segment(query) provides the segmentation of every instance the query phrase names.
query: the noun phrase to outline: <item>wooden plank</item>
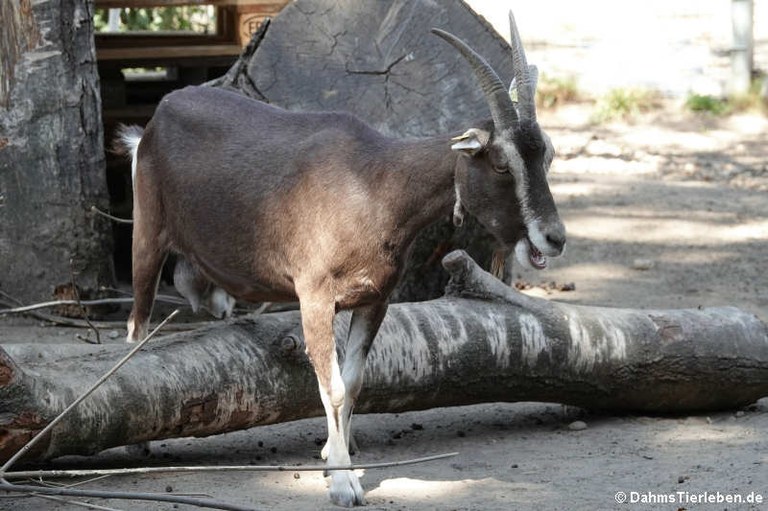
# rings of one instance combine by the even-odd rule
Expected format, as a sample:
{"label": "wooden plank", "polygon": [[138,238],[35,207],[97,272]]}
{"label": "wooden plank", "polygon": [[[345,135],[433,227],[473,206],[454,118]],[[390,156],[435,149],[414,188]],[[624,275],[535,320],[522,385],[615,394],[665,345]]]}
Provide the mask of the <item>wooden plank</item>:
{"label": "wooden plank", "polygon": [[97,50],[97,60],[102,61],[131,60],[156,60],[186,58],[233,57],[240,54],[241,50],[239,45],[220,44],[218,45],[195,45],[173,46],[144,47],[122,48],[102,48]]}
{"label": "wooden plank", "polygon": [[95,0],[95,6],[98,8],[134,8],[157,7],[165,7],[195,5],[234,6],[239,6],[269,4],[274,3],[274,0]]}
{"label": "wooden plank", "polygon": [[151,118],[156,108],[156,105],[133,105],[124,107],[104,109],[102,116],[105,122],[111,122],[113,123],[117,121],[124,122],[135,122],[138,120],[147,120]]}
{"label": "wooden plank", "polygon": [[103,33],[94,35],[97,51],[109,48],[165,47],[198,46],[208,46],[232,44],[236,41],[231,35],[223,35],[192,34],[180,32],[147,32],[137,32]]}

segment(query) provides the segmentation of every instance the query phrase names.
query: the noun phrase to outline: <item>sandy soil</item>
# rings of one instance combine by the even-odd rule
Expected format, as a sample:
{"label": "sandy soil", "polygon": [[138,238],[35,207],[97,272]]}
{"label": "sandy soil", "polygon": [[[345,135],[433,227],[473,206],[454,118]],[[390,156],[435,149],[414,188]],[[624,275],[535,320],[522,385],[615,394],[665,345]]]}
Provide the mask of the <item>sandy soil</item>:
{"label": "sandy soil", "polygon": [[[639,308],[666,308],[735,304],[768,322],[768,145],[768,122],[765,117],[743,116],[720,120],[685,116],[673,108],[654,113],[632,124],[589,126],[587,109],[577,106],[542,115],[542,122],[556,143],[559,157],[551,175],[552,188],[569,232],[568,253],[547,271],[518,275],[527,292],[569,302]],[[356,436],[363,452],[353,458],[360,463],[386,461],[457,451],[457,457],[427,464],[361,472],[370,509],[542,510],[663,509],[768,509],[768,504],[753,502],[758,497],[768,502],[768,398],[745,409],[693,417],[602,416],[554,404],[528,403],[473,406],[413,413],[359,416],[356,420]],[[149,458],[130,455],[118,448],[92,458],[70,457],[54,461],[56,467],[100,467],[176,464],[316,464],[325,429],[324,419],[313,419],[206,438],[153,442]],[[333,509],[326,499],[326,482],[320,473],[285,472],[114,477],[89,484],[91,488],[155,492],[200,493],[262,510]],[[73,330],[2,325],[0,343],[36,336],[45,340],[72,341]],[[0,495],[0,510],[79,509],[71,505],[53,503],[34,498],[10,499]],[[677,500],[664,504],[616,503],[616,492],[625,492],[629,499],[653,496]],[[703,493],[740,496],[745,503],[697,504]],[[120,509],[172,509],[167,505],[112,501],[98,503]],[[560,284],[574,283],[574,291],[556,291]],[[575,421],[584,421],[586,429],[568,427]]]}

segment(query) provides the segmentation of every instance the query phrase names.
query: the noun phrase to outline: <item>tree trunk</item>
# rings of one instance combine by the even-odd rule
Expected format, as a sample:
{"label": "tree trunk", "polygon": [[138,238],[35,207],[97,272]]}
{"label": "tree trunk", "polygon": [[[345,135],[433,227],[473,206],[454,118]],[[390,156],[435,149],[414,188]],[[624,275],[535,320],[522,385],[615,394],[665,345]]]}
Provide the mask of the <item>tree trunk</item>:
{"label": "tree trunk", "polygon": [[[463,251],[450,253],[443,262],[451,277],[446,296],[437,300],[391,306],[368,359],[365,384],[355,412],[393,412],[488,402],[545,401],[618,412],[677,413],[736,408],[768,395],[768,327],[756,317],[734,308],[647,311],[569,305],[523,296],[480,269]],[[192,332],[171,335],[150,343],[58,426],[32,455],[43,459],[68,454],[91,454],[110,447],[172,437],[207,435],[323,414],[314,374],[304,352],[299,313],[289,312],[242,318]],[[7,407],[0,416],[0,457],[5,459],[128,351],[125,345],[5,345],[6,353],[0,353],[0,401]],[[340,315],[336,331],[338,338],[344,338],[349,316]]]}
{"label": "tree trunk", "polygon": [[745,95],[749,93],[752,81],[753,69],[754,39],[754,26],[753,19],[754,9],[753,0],[731,0],[732,46],[730,50],[731,74],[728,93],[735,95]]}
{"label": "tree trunk", "polygon": [[69,285],[71,259],[80,286],[87,290],[97,289],[102,284],[112,284],[111,234],[109,223],[88,213],[92,204],[106,209],[108,204],[105,175],[99,91],[93,42],[91,2],[84,0],[65,0],[38,2],[27,0],[5,0],[0,3],[0,186],[0,287],[6,292],[26,301],[47,300],[58,285]]}

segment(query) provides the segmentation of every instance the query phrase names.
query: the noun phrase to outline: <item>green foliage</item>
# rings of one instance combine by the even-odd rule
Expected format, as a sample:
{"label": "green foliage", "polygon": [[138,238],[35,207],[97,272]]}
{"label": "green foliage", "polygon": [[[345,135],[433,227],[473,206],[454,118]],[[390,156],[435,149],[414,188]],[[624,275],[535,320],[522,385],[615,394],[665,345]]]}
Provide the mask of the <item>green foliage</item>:
{"label": "green foliage", "polygon": [[729,106],[725,100],[711,95],[690,94],[686,100],[685,107],[692,112],[709,113],[717,116],[725,114],[729,110]]}
{"label": "green foliage", "polygon": [[741,112],[761,112],[768,115],[768,101],[762,95],[761,90],[763,77],[758,76],[752,81],[749,91],[743,94],[732,95],[725,98],[708,95],[690,94],[687,98],[685,104],[685,108],[693,112],[710,114],[715,116],[728,115]]}
{"label": "green foliage", "polygon": [[[205,34],[215,32],[215,9],[210,6],[180,6],[176,7],[134,8],[122,8],[120,14],[120,32],[135,31],[181,31]],[[94,16],[94,25],[97,31],[103,31],[107,29],[109,16],[108,9],[96,9]]]}
{"label": "green foliage", "polygon": [[96,32],[100,32],[106,30],[108,22],[108,9],[100,8],[95,9],[93,22],[94,26]]}
{"label": "green foliage", "polygon": [[635,88],[619,88],[610,90],[607,94],[597,99],[593,122],[604,122],[614,120],[627,120],[654,109],[659,108],[660,104],[660,97],[659,93],[647,89]]}
{"label": "green foliage", "polygon": [[541,108],[555,108],[564,105],[565,103],[572,102],[579,100],[580,96],[576,80],[572,77],[550,77],[543,74],[539,80],[536,93],[537,106]]}

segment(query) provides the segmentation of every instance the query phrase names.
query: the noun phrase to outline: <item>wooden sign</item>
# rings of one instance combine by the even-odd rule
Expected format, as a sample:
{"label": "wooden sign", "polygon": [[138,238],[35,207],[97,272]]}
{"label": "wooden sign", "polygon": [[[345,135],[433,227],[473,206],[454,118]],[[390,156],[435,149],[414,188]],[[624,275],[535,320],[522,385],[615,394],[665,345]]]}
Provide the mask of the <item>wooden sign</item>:
{"label": "wooden sign", "polygon": [[287,0],[279,1],[246,3],[237,5],[237,25],[238,41],[240,45],[244,47],[250,40],[253,34],[257,32],[265,18],[277,15],[288,2]]}

